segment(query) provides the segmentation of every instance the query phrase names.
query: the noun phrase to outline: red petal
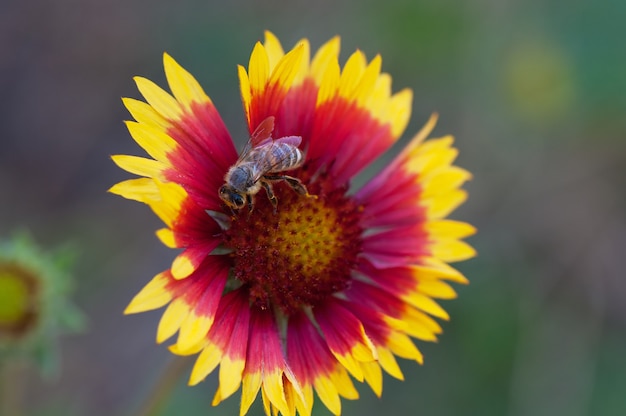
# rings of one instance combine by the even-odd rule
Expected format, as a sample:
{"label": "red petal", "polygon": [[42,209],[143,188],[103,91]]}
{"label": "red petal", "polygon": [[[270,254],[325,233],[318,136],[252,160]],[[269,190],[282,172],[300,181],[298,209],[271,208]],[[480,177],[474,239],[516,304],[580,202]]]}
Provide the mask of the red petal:
{"label": "red petal", "polygon": [[219,114],[211,102],[200,104],[194,103],[192,107],[192,114],[186,113],[167,132],[182,147],[178,151],[167,155],[175,168],[167,173],[168,179],[181,185],[198,204],[205,209],[214,209],[220,206],[217,191],[222,184],[224,175],[237,158],[237,153],[230,136]]}
{"label": "red petal", "polygon": [[268,310],[253,309],[248,341],[248,347],[245,373],[270,372],[284,369],[285,363],[277,327],[272,313]]}
{"label": "red petal", "polygon": [[288,361],[298,380],[305,384],[312,384],[319,374],[330,375],[337,362],[331,353],[323,339],[308,317],[302,312],[297,312],[289,317],[289,322],[287,332],[287,353]]}
{"label": "red petal", "polygon": [[427,248],[428,240],[428,235],[419,224],[418,226],[402,227],[370,235],[363,239],[363,256],[372,262],[375,266],[380,268],[401,266],[409,264],[415,264],[424,256],[430,254]]}
{"label": "red petal", "polygon": [[228,262],[221,256],[207,256],[195,271],[188,277],[182,280],[175,280],[170,276],[173,279],[168,283],[167,288],[173,292],[175,297],[182,297],[184,301],[194,309],[198,315],[209,316],[213,316],[216,311],[228,276],[229,266]]}
{"label": "red petal", "polygon": [[248,303],[248,296],[246,292],[242,290],[235,290],[224,295],[221,299],[215,316],[215,320],[208,335],[212,342],[222,349],[232,360],[241,359],[245,358],[248,342],[248,337],[250,314],[250,309]]}
{"label": "red petal", "polygon": [[359,108],[354,104],[338,97],[321,105],[316,109],[308,156],[317,163],[317,167],[328,166],[330,175],[334,177],[337,185],[347,184],[351,178],[378,157],[395,142],[389,125],[383,125],[373,118],[367,109]]}

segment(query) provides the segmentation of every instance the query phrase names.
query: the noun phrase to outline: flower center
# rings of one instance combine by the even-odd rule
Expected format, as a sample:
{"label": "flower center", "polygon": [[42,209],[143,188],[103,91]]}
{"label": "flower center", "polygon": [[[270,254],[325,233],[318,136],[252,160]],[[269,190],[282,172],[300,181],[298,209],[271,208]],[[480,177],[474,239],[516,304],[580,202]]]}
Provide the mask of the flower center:
{"label": "flower center", "polygon": [[0,263],[0,338],[4,335],[16,337],[25,332],[35,323],[36,317],[35,305],[37,302],[35,278],[29,272],[14,264]]}
{"label": "flower center", "polygon": [[345,195],[346,189],[335,187],[322,178],[307,186],[312,197],[299,195],[283,182],[274,183],[274,192],[278,200],[278,206],[276,214],[263,191],[256,195],[254,211],[249,215],[245,208],[225,233],[225,245],[233,250],[234,277],[249,286],[253,303],[262,308],[267,308],[271,304],[278,305],[286,315],[305,305],[313,306],[334,293],[343,290],[348,285],[361,245],[360,210],[354,201]]}

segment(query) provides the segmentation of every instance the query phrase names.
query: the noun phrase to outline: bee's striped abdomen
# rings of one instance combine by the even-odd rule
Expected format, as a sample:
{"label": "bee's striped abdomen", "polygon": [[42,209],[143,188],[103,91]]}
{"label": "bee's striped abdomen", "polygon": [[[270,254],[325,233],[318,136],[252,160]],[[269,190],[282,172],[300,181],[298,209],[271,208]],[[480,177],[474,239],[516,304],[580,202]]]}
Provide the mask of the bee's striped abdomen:
{"label": "bee's striped abdomen", "polygon": [[304,158],[302,152],[296,147],[286,143],[274,143],[267,152],[272,154],[268,155],[268,159],[272,161],[272,166],[271,171],[276,172],[298,168],[302,163]]}

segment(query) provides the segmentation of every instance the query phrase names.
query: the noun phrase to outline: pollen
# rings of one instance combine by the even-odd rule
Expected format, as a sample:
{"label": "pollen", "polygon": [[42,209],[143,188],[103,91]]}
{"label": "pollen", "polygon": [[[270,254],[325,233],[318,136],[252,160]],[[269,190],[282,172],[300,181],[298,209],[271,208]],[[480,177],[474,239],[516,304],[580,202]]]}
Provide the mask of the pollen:
{"label": "pollen", "polygon": [[276,304],[286,315],[304,306],[314,306],[347,287],[361,247],[360,208],[351,198],[345,195],[345,189],[333,187],[319,180],[306,186],[314,197],[299,195],[283,183],[275,183],[274,190],[279,203],[276,214],[262,191],[257,195],[255,209],[251,214],[243,210],[226,232],[225,244],[232,249],[234,278],[249,286],[252,302],[263,309]]}

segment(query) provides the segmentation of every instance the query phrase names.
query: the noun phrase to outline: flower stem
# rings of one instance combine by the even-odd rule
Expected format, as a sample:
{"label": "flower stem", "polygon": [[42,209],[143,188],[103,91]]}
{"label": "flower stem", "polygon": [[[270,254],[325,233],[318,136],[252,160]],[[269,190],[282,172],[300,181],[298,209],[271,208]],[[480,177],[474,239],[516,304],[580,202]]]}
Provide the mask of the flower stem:
{"label": "flower stem", "polygon": [[188,371],[189,361],[183,357],[173,357],[162,372],[153,386],[146,396],[138,412],[134,412],[133,415],[146,416],[154,416],[159,415],[167,404],[174,390],[184,373]]}

